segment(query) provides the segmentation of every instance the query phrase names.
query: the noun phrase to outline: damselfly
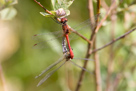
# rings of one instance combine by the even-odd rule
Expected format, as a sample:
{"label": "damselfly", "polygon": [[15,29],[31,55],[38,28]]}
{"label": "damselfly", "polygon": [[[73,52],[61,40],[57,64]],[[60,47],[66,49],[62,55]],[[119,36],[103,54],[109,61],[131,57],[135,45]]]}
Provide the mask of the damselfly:
{"label": "damselfly", "polygon": [[[86,40],[86,41],[90,41],[88,39],[83,36],[73,29],[67,25],[67,20],[68,22],[67,18],[60,18],[60,23],[62,26],[63,32],[61,31],[53,33],[48,33],[43,36],[45,36],[51,34],[56,34],[57,36],[57,38],[65,36],[66,39],[68,44],[70,54],[70,58],[73,59],[74,56],[71,46],[70,47],[69,36],[68,35],[73,32],[80,36],[82,38]],[[85,21],[84,24],[85,24],[87,24],[81,28],[80,29],[86,28],[87,26],[91,26],[92,30],[94,29],[96,25],[95,22],[96,21],[90,22],[90,18],[89,20]],[[49,14],[50,14],[52,13],[45,8],[45,7],[35,0],[34,1],[42,7],[45,11],[46,12]],[[41,47],[42,42],[34,44],[34,46],[39,46],[40,45]],[[91,19],[92,20],[97,20],[94,18],[96,18],[99,16],[97,15]],[[37,34],[33,36],[36,37],[40,35],[43,35],[41,34]],[[83,25],[80,24],[83,24],[84,23],[78,24],[81,26]],[[54,16],[56,20],[58,18]],[[44,44],[47,46],[45,42]],[[52,40],[54,39],[49,39]]]}

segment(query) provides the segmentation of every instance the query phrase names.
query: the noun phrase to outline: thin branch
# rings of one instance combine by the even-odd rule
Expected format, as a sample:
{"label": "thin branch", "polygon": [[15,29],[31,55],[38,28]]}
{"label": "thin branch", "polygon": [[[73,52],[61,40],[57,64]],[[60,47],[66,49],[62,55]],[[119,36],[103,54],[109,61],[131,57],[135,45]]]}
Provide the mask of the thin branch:
{"label": "thin branch", "polygon": [[[92,0],[88,0],[88,7],[89,13],[89,17],[92,17],[94,16],[93,8],[93,4]],[[94,22],[96,20],[90,20]],[[90,18],[90,19],[91,19],[92,18]]]}
{"label": "thin branch", "polygon": [[37,4],[45,10],[45,12],[51,15],[53,15],[50,11],[45,8],[42,4],[39,4],[41,3],[36,0],[34,0]]}
{"label": "thin branch", "polygon": [[90,44],[92,43],[92,42],[81,34],[74,30],[75,29],[70,28],[71,31],[79,36]]}
{"label": "thin branch", "polygon": [[115,0],[114,0],[112,4],[106,14],[105,17],[104,17],[96,28],[94,32],[93,34],[92,32],[91,39],[93,41],[95,37],[94,35],[96,35],[96,34],[99,30],[102,25],[102,24],[107,18],[111,11],[114,7],[115,6],[114,3],[115,5]]}
{"label": "thin branch", "polygon": [[[41,3],[36,0],[34,0],[37,4],[45,10],[45,12],[51,15],[54,15],[52,13],[41,4],[39,4]],[[54,16],[55,19],[59,22],[60,22],[60,19]]]}
{"label": "thin branch", "polygon": [[[104,18],[103,18],[98,26],[96,26],[95,31],[94,30],[90,38],[91,44],[88,44],[88,49],[87,50],[86,57],[84,58],[89,58],[91,55],[91,50],[93,46],[93,41],[95,37],[95,36],[102,24],[106,19],[110,13],[110,12],[112,9],[113,5],[115,1],[115,0],[114,1],[107,12]],[[79,89],[81,85],[84,75],[85,71],[83,69],[80,74],[79,80],[76,88],[76,91],[79,91]],[[88,61],[85,60],[83,67],[84,68],[86,68]]]}
{"label": "thin branch", "polygon": [[[96,91],[102,91],[101,82],[101,77],[100,68],[100,64],[98,54],[96,51],[93,56],[94,56],[94,58],[95,62],[94,60],[95,68],[95,77],[96,87]],[[97,0],[97,14],[101,13],[100,12],[100,0]],[[94,42],[93,49],[96,49],[96,39],[95,37]],[[97,24],[99,20],[97,18],[96,24]]]}
{"label": "thin branch", "polygon": [[[79,80],[77,84],[76,91],[80,91],[79,90],[81,86],[82,81],[84,76],[85,71],[83,70],[82,69]],[[90,18],[94,15],[92,15],[93,13],[92,14],[93,10],[93,7],[92,0],[88,0],[89,5],[88,6]],[[92,39],[92,34],[90,38],[91,42],[91,43],[88,44],[88,49],[87,50],[86,57],[84,58],[89,58],[90,57],[89,52],[89,50],[91,50],[93,46],[93,43],[91,39]],[[83,67],[84,68],[86,68],[88,62],[86,59]],[[100,2],[98,2],[98,8],[97,6],[98,10],[98,13],[96,14],[100,14],[99,13]],[[93,31],[92,33],[93,35],[95,28],[96,30],[96,27],[91,31]],[[97,19],[95,24],[97,24],[98,20],[98,17]],[[96,20],[92,20],[93,22]]]}
{"label": "thin branch", "polygon": [[[95,62],[94,60],[95,68],[95,79],[96,87],[96,91],[102,91],[101,77],[100,68],[100,64],[99,57],[98,53],[95,52],[93,56],[94,56]],[[94,50],[96,47],[96,41],[94,41]],[[95,40],[96,40],[96,39],[95,38]]]}
{"label": "thin branch", "polygon": [[[108,69],[107,67],[107,72],[106,85],[106,90],[104,91],[113,91],[113,86],[111,82],[111,76],[114,69],[113,66],[114,68],[114,64],[112,63],[114,63],[113,59],[115,54],[114,55],[115,52],[113,50],[114,45],[112,45],[110,46],[109,55],[110,53],[108,63],[107,65]],[[116,15],[116,8],[114,8],[111,13],[111,18],[110,16],[112,26],[111,27],[111,39],[114,40],[115,38],[115,32],[114,34],[115,30],[116,25],[115,27],[116,23],[116,17],[115,19]],[[112,2],[112,0],[111,0],[111,4]]]}
{"label": "thin branch", "polygon": [[105,45],[97,49],[92,51],[90,54],[91,54],[97,51],[101,50],[106,47],[114,43],[119,40],[124,38],[132,32],[136,30],[136,28],[133,29],[127,32],[121,36],[117,38],[114,40],[113,40]]}
{"label": "thin branch", "polygon": [[1,63],[0,64],[0,78],[2,82],[3,88],[4,91],[7,91],[5,80],[5,79],[2,68]]}
{"label": "thin branch", "polygon": [[[91,44],[91,41],[89,40],[81,34],[76,31],[73,29],[68,25],[70,30],[74,33],[76,34],[86,41]],[[37,4],[45,10],[45,12],[51,15],[53,15],[50,11],[45,8],[42,4],[39,4],[41,3],[36,0],[34,0]],[[55,19],[59,22],[60,22],[60,19],[54,16]]]}
{"label": "thin branch", "polygon": [[106,4],[105,0],[101,0],[101,5],[107,12],[109,8],[110,7]]}

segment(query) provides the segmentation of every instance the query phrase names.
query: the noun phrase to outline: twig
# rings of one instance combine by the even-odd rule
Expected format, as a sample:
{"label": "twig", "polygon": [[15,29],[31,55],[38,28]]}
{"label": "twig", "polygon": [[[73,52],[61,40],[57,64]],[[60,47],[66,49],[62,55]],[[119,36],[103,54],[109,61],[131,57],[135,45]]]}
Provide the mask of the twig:
{"label": "twig", "polygon": [[[96,87],[96,91],[102,91],[101,77],[100,68],[100,64],[99,59],[98,55],[99,56],[97,52],[95,52],[93,56],[94,56],[95,62],[94,60],[95,68],[95,77]],[[94,50],[96,47],[96,40],[95,38],[94,45]]]}
{"label": "twig", "polygon": [[[110,53],[107,67],[107,72],[106,85],[106,90],[104,91],[113,91],[113,87],[112,89],[113,86],[111,82],[111,76],[114,69],[113,70],[114,65],[113,62],[114,64],[113,57],[114,59],[114,54],[115,52],[113,50],[114,45],[112,45],[110,46],[109,55]],[[116,13],[116,8],[114,8],[111,13],[111,18],[110,16],[112,25],[111,28],[111,39],[114,40],[115,36],[115,32],[114,34],[115,30],[116,18],[115,19],[116,16],[115,11]],[[111,1],[111,3],[112,3],[112,2]]]}
{"label": "twig", "polygon": [[[51,15],[54,15],[52,13],[41,4],[39,4],[41,3],[36,0],[34,0],[37,4],[45,10],[45,12]],[[55,19],[59,22],[60,22],[60,19],[54,16]]]}
{"label": "twig", "polygon": [[[80,76],[77,84],[76,89],[75,91],[79,91],[79,90],[81,86],[82,81],[84,76],[85,71],[83,69],[80,74]],[[88,7],[89,11],[90,17],[94,15],[90,14],[92,11],[93,13],[93,9],[90,7],[89,6],[92,6],[93,8],[92,0],[88,0],[89,3]],[[93,44],[92,42],[88,44],[88,49],[87,50],[86,57],[84,58],[89,58],[89,55],[88,54],[91,47],[89,46]],[[86,68],[88,62],[89,61],[85,60],[83,68]]]}
{"label": "twig", "polygon": [[[94,16],[93,8],[93,4],[92,0],[88,0],[88,7],[89,13],[89,17],[92,17]],[[90,20],[94,22],[96,20]],[[90,19],[91,19],[92,18],[90,18]]]}
{"label": "twig", "polygon": [[101,5],[107,12],[109,8],[110,7],[106,4],[105,0],[101,0]]}
{"label": "twig", "polygon": [[74,30],[75,29],[70,28],[71,31],[79,36],[90,44],[92,43],[92,42],[81,34]]}
{"label": "twig", "polygon": [[[91,41],[89,40],[81,34],[76,31],[73,29],[68,25],[70,30],[74,33],[76,34],[86,41],[91,44]],[[51,15],[53,15],[50,11],[45,8],[42,4],[39,4],[41,3],[36,0],[34,0],[37,4],[45,10],[45,12]],[[54,16],[55,19],[59,22],[60,22],[60,19]]]}
{"label": "twig", "polygon": [[[94,56],[95,62],[94,60],[95,68],[95,77],[96,87],[96,91],[102,91],[101,83],[101,79],[100,66],[99,58],[97,52],[95,52],[93,56]],[[97,0],[97,14],[101,13],[100,12],[100,0]],[[93,49],[96,49],[96,39],[95,37],[94,42]],[[98,21],[98,17],[96,23],[97,24],[99,20]]]}
{"label": "twig", "polygon": [[45,8],[42,4],[39,4],[41,3],[36,0],[34,0],[37,4],[45,10],[45,12],[51,15],[53,15],[50,11]]}
{"label": "twig", "polygon": [[102,25],[102,24],[107,18],[113,8],[114,8],[115,0],[114,0],[112,4],[106,14],[105,17],[104,17],[96,28],[94,32],[93,34],[92,32],[91,40],[93,41],[95,37],[94,35],[96,34]]}
{"label": "twig", "polygon": [[92,51],[90,54],[91,54],[97,51],[101,50],[106,47],[121,39],[122,39],[132,32],[136,30],[136,28],[133,29],[127,32],[121,36],[117,38],[114,40],[113,40],[105,45],[97,49]]}
{"label": "twig", "polygon": [[[88,49],[87,50],[86,57],[84,58],[89,58],[91,55],[91,50],[93,45],[93,41],[95,37],[95,35],[98,31],[102,24],[106,19],[108,15],[109,15],[111,10],[112,10],[113,5],[115,1],[116,0],[114,0],[112,5],[111,5],[104,18],[103,18],[98,26],[96,26],[95,31],[94,30],[90,38],[91,44],[88,44]],[[84,75],[85,71],[83,69],[80,74],[79,80],[76,88],[76,91],[79,91],[79,89],[81,85]],[[85,60],[83,67],[84,68],[86,68],[88,61]]]}
{"label": "twig", "polygon": [[8,91],[7,90],[5,82],[5,78],[4,77],[2,67],[0,62],[0,77],[2,78],[0,78],[2,82],[3,88],[4,91]]}
{"label": "twig", "polygon": [[[114,45],[111,45],[110,48],[109,53],[110,53],[107,67],[107,72],[106,85],[106,90],[104,91],[113,91],[113,84],[111,82],[111,76],[114,69],[113,66],[114,68],[114,64],[112,63],[114,63],[113,59],[115,54],[114,55],[115,52],[113,50]],[[114,31],[115,33],[116,16],[116,10],[117,6],[116,8],[117,4],[115,2],[114,7],[114,8],[111,12],[111,17],[110,15],[112,25],[111,28],[111,39],[114,40],[115,38]],[[111,2],[112,4],[112,0],[111,0]],[[104,1],[103,0],[103,2],[104,2]]]}
{"label": "twig", "polygon": [[[83,70],[82,69],[79,80],[77,84],[76,91],[78,91],[79,90],[81,86],[82,80],[84,76],[85,71]],[[93,35],[91,35],[90,39],[91,43],[92,44],[88,44],[88,50],[87,48],[86,58],[89,58],[90,57],[89,52],[89,50],[91,50],[93,46],[92,36],[95,36]],[[88,0],[89,4],[88,8],[89,10],[90,17],[94,16],[92,15],[93,13],[92,14],[93,10],[92,0]],[[98,8],[97,14],[99,14],[100,10],[99,12],[100,8],[100,4],[99,0],[98,1],[97,10]],[[84,68],[86,68],[88,62],[86,59],[83,67]],[[92,31],[92,33],[93,34],[96,28],[96,26]],[[98,17],[97,19],[95,24],[99,23],[98,22]],[[95,60],[97,60],[97,56],[95,54]],[[96,75],[97,73],[98,71],[97,69],[97,72],[95,70]],[[96,20],[92,20],[93,22]],[[96,66],[95,66],[96,68],[98,67]],[[97,77],[96,78],[97,80]],[[96,82],[97,84],[97,81]],[[97,87],[97,86],[96,85],[96,87]],[[100,91],[100,90],[99,89],[99,91]]]}

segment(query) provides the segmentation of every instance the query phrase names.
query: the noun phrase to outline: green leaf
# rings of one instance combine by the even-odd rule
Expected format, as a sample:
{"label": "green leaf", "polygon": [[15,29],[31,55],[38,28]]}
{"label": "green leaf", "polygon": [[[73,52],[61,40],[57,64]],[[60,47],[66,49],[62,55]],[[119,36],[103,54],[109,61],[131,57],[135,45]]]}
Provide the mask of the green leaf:
{"label": "green leaf", "polygon": [[129,7],[129,11],[134,12],[136,12],[136,5],[132,5]]}
{"label": "green leaf", "polygon": [[19,3],[18,2],[18,0],[14,0],[9,4],[12,5]]}
{"label": "green leaf", "polygon": [[53,8],[53,10],[56,10],[60,8],[60,3],[59,5],[58,0],[51,0]]}
{"label": "green leaf", "polygon": [[18,3],[18,0],[11,0],[5,1],[7,0],[3,1],[5,0],[2,1],[0,0],[0,10],[4,9],[5,8],[9,8],[7,7],[13,6],[13,5]]}
{"label": "green leaf", "polygon": [[16,9],[12,7],[8,7],[10,8],[6,8],[0,11],[0,15],[1,17],[0,18],[3,20],[10,20],[15,17],[15,16],[17,13]]}
{"label": "green leaf", "polygon": [[65,7],[68,9],[69,6],[71,6],[74,0],[64,3]]}
{"label": "green leaf", "polygon": [[[71,1],[65,0],[51,0],[52,5],[53,7],[53,11],[49,11],[54,15],[51,15],[45,12],[40,12],[40,14],[46,17],[60,17],[58,18],[63,17],[70,15],[70,10],[69,12],[68,7],[72,4],[74,0],[69,0]],[[59,9],[60,10],[59,13],[61,14],[61,10],[63,9],[65,13],[61,15],[56,15],[58,14],[56,13]],[[64,14],[65,14],[65,15],[64,16]]]}
{"label": "green leaf", "polygon": [[54,17],[54,16],[49,14],[45,12],[40,12],[40,14],[46,17]]}
{"label": "green leaf", "polygon": [[65,10],[66,14],[66,16],[70,15],[70,11],[69,10]]}
{"label": "green leaf", "polygon": [[74,0],[69,0],[71,1],[67,0],[51,0],[52,4],[54,10],[58,10],[60,8],[64,8],[62,9],[67,10],[70,5],[71,7],[71,3],[72,4]]}
{"label": "green leaf", "polygon": [[[59,10],[57,9],[63,8],[66,13],[66,14],[65,17],[66,16],[70,15],[70,11],[68,9],[69,6],[71,6],[74,0],[51,0],[53,8],[54,11]],[[56,16],[57,16],[57,15],[56,14]],[[63,16],[63,17],[64,17],[65,16]]]}

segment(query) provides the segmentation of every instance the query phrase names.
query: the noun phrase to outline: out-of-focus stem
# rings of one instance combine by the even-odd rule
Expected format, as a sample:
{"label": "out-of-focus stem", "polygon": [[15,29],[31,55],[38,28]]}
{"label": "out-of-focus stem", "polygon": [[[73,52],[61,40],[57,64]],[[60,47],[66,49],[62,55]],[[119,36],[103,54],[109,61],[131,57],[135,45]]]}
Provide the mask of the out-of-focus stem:
{"label": "out-of-focus stem", "polygon": [[[95,62],[94,60],[95,68],[95,77],[96,87],[96,91],[102,91],[101,77],[100,68],[100,64],[99,57],[97,56],[99,56],[97,52],[95,52],[93,56],[94,56],[94,58]],[[94,48],[92,49],[96,49],[96,40],[95,38],[94,44]]]}
{"label": "out-of-focus stem", "polygon": [[5,79],[2,68],[1,63],[0,64],[0,78],[2,82],[3,90],[6,91],[7,91],[6,84],[5,83]]}
{"label": "out-of-focus stem", "polygon": [[81,34],[74,30],[75,29],[70,28],[71,31],[79,36],[90,44],[92,43],[92,42]]}
{"label": "out-of-focus stem", "polygon": [[91,54],[97,51],[101,50],[110,45],[114,43],[119,40],[124,38],[131,33],[136,30],[136,28],[134,28],[130,30],[121,36],[120,36],[117,38],[108,43],[101,47],[97,49],[96,49],[89,53]]}
{"label": "out-of-focus stem", "polygon": [[[93,56],[94,56],[94,58],[95,62],[94,60],[95,68],[95,77],[96,87],[96,91],[102,91],[101,83],[101,79],[100,66],[99,58],[97,52],[95,52]],[[100,0],[97,0],[97,14],[101,13],[100,12]],[[96,49],[96,39],[95,37],[94,42],[93,49]],[[99,20],[98,19],[97,17],[96,24],[97,24]],[[94,31],[95,31],[95,30],[94,29]]]}
{"label": "out-of-focus stem", "polygon": [[[93,39],[96,33],[95,32],[96,27],[98,26],[96,26],[94,29],[93,31],[92,29],[92,33],[90,37],[91,44],[88,44],[88,50],[87,48],[86,58],[88,58],[92,55],[89,54],[93,47]],[[80,91],[79,90],[81,86],[82,81],[84,76],[85,71],[83,70],[82,69],[79,80],[77,84],[76,91]],[[92,14],[91,13],[93,12],[93,8],[92,10],[93,5],[91,5],[90,4],[93,4],[91,3],[92,1],[93,0],[88,0],[89,4],[89,5],[88,9],[89,7],[89,11],[90,15],[89,13],[90,17],[93,17],[91,16]],[[101,13],[100,12],[100,0],[98,0],[97,3],[97,14]],[[89,61],[85,60],[83,68],[86,68],[88,62]],[[96,25],[98,22],[98,20],[96,20]],[[96,91],[100,91],[102,90],[98,90]],[[99,78],[98,80],[100,80]],[[98,19],[98,18],[97,17],[97,19]],[[96,57],[97,59],[97,56]],[[97,67],[97,66],[96,65],[96,67]],[[97,82],[96,81],[96,83],[97,83]],[[101,89],[101,88],[100,87],[100,89]]]}
{"label": "out-of-focus stem", "polygon": [[[108,63],[107,76],[107,82],[106,80],[107,84],[106,91],[112,91],[113,89],[111,83],[111,77],[113,70],[113,57],[114,59],[113,55],[114,57],[113,46],[115,45],[111,45],[110,50],[110,54]],[[112,23],[111,30],[111,39],[114,40],[114,39],[115,35],[114,37],[115,26],[116,20],[116,16],[114,12],[117,12],[114,10],[112,10],[111,19],[111,25]]]}

